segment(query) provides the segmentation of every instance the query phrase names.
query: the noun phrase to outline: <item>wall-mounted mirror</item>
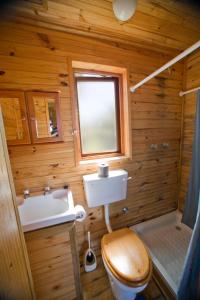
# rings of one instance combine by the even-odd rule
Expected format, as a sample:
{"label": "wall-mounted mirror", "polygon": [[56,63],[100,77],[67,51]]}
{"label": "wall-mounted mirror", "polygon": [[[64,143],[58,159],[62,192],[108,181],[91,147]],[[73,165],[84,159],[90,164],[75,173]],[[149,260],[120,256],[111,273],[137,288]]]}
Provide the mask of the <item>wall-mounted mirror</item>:
{"label": "wall-mounted mirror", "polygon": [[60,106],[59,93],[51,92],[26,92],[28,104],[29,109],[30,123],[32,135],[32,139],[34,143],[49,142],[61,141],[62,137],[61,136],[60,113]]}
{"label": "wall-mounted mirror", "polygon": [[24,94],[23,92],[17,91],[11,90],[13,91],[0,90],[0,103],[2,111],[3,118],[6,136],[7,141],[8,145],[28,144],[30,143],[30,139],[28,127],[26,108]]}

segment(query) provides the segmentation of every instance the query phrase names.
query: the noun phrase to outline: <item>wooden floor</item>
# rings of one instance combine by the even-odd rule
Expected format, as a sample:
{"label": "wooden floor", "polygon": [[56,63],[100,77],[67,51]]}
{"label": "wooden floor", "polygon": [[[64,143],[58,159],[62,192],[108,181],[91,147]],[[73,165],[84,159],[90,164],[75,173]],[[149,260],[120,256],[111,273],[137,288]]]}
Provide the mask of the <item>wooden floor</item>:
{"label": "wooden floor", "polygon": [[[96,270],[92,272],[88,273],[84,272],[83,264],[81,267],[81,278],[83,293],[83,299],[86,300],[114,300],[109,283],[109,281],[105,270],[103,264],[100,254],[97,256],[98,266]],[[152,279],[149,284],[147,288],[144,290],[143,294],[147,300],[165,300],[165,298],[158,287],[153,279]]]}

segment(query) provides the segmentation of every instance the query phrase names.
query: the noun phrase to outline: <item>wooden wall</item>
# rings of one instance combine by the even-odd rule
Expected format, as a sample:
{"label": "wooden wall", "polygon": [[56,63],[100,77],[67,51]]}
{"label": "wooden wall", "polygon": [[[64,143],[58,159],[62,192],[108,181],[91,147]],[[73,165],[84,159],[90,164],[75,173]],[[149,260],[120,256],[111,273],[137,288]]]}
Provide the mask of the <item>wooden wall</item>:
{"label": "wooden wall", "polygon": [[[129,85],[136,83],[141,79],[169,60],[171,57],[143,49],[134,49],[118,43],[93,39],[32,26],[2,22],[0,28],[0,88],[35,89],[42,89],[52,91],[61,90],[61,114],[64,143],[18,146],[9,148],[11,162],[17,193],[21,193],[25,188],[29,188],[32,192],[42,190],[46,183],[53,188],[60,187],[68,182],[73,192],[75,202],[82,204],[86,207],[82,182],[82,175],[96,171],[96,165],[76,166],[75,161],[74,145],[72,133],[72,104],[73,100],[70,96],[69,79],[69,58],[79,60],[123,67],[127,67],[129,74]],[[119,227],[132,224],[170,211],[177,207],[178,191],[177,181],[178,173],[180,135],[181,119],[181,100],[178,96],[182,82],[182,64],[177,64],[139,89],[136,93],[131,95],[131,114],[133,159],[110,163],[111,168],[125,168],[133,178],[129,183],[127,200],[113,205],[111,209],[113,227]],[[85,233],[89,228],[92,232],[93,246],[99,247],[99,239],[106,230],[103,217],[103,211],[101,207],[96,209],[88,209],[88,218],[84,223],[77,226],[80,246],[86,237]],[[130,211],[124,216],[121,209],[126,205]],[[158,150],[150,148],[151,143],[158,143]],[[162,148],[161,143],[169,143],[169,148]]]}
{"label": "wooden wall", "polygon": [[[183,211],[186,193],[188,189],[188,182],[189,178],[190,166],[192,154],[192,146],[194,131],[195,118],[196,108],[196,92],[184,96],[184,102],[183,129],[182,152],[182,160],[181,167],[182,165],[181,176],[180,192],[179,201],[179,208]],[[189,56],[185,62],[185,69],[184,76],[185,88],[186,90],[200,86],[200,50],[199,50]]]}

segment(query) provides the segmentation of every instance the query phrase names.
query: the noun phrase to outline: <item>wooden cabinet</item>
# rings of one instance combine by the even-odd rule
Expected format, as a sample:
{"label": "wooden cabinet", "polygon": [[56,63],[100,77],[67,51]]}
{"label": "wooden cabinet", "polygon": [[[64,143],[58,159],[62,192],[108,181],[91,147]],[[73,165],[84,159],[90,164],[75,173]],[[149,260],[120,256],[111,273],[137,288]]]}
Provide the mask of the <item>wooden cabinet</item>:
{"label": "wooden cabinet", "polygon": [[20,91],[0,91],[0,103],[2,111],[3,117],[6,136],[7,144],[10,145],[29,144],[30,142],[30,138],[28,126],[27,114],[25,100],[24,93]]}
{"label": "wooden cabinet", "polygon": [[79,268],[79,259],[76,247],[75,234],[75,227],[74,223],[66,223],[25,233],[25,238],[29,257],[35,290],[37,300],[58,299],[69,299],[67,300],[81,299]]}
{"label": "wooden cabinet", "polygon": [[0,90],[0,104],[2,108],[3,117],[6,134],[6,137],[8,145],[28,144],[57,142],[62,140],[60,113],[60,100],[58,92],[43,92],[35,91],[37,92],[10,91]]}
{"label": "wooden cabinet", "polygon": [[62,138],[61,135],[60,108],[59,93],[55,92],[27,92],[27,101],[29,113],[29,119],[30,123],[31,135],[33,143],[52,142],[61,141]]}

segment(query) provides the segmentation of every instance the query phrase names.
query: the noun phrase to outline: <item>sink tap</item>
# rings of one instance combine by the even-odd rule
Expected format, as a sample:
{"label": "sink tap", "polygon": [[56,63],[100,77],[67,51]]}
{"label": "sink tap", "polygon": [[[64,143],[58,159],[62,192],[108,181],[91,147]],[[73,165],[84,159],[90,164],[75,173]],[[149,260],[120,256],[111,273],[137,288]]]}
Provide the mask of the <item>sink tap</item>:
{"label": "sink tap", "polygon": [[24,199],[28,199],[26,198],[30,197],[30,191],[27,189],[23,191]]}
{"label": "sink tap", "polygon": [[50,193],[51,189],[49,186],[46,186],[44,189],[44,193],[42,194],[46,195],[46,194]]}

